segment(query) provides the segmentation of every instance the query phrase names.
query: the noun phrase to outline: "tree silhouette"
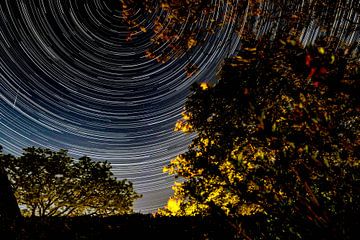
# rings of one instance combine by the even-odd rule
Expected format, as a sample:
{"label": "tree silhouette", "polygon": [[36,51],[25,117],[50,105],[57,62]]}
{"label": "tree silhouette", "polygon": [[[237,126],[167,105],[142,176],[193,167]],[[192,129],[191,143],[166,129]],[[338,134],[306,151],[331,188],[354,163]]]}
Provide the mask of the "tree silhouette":
{"label": "tree silhouette", "polygon": [[[7,176],[2,160],[0,163],[0,218],[2,227],[1,231],[8,231],[13,228],[21,216],[20,210],[19,208],[10,183]],[[4,159],[6,162],[6,157],[2,151],[2,146],[0,146],[0,159]]]}
{"label": "tree silhouette", "polygon": [[[282,38],[291,36],[299,40],[306,40],[304,44],[313,44],[312,36],[325,38],[329,42],[335,38],[344,44],[360,44],[356,38],[360,31],[360,19],[356,16],[360,15],[360,3],[356,1],[330,0],[297,0],[293,1],[273,0],[255,0],[239,1],[235,0],[223,1],[193,0],[161,0],[157,1],[149,0],[138,1],[132,0],[122,0],[122,12],[123,18],[130,28],[132,36],[142,32],[152,31],[154,33],[151,40],[153,44],[146,54],[147,57],[156,59],[160,62],[165,62],[170,59],[178,57],[207,41],[211,35],[226,27],[231,26],[232,31],[243,40],[259,38],[264,35],[270,35],[274,38]],[[161,46],[161,51],[156,50]],[[140,17],[137,12],[142,13]]]}
{"label": "tree silhouette", "polygon": [[[174,185],[174,195],[165,209],[161,209],[158,213],[166,215],[178,215],[217,214],[225,217],[243,239],[254,233],[258,238],[271,239],[300,239],[314,237],[314,231],[326,239],[349,236],[351,219],[360,214],[360,163],[359,154],[360,150],[359,87],[359,65],[343,63],[343,59],[347,57],[344,51],[339,50],[334,52],[320,45],[304,49],[293,40],[251,41],[244,45],[239,55],[225,61],[220,82],[214,86],[203,83],[193,87],[193,93],[187,100],[183,117],[176,125],[176,131],[197,133],[187,152],[176,157],[164,170],[184,180]],[[238,220],[245,216],[258,217],[263,231],[255,234],[251,229],[242,229]]]}
{"label": "tree silhouette", "polygon": [[23,155],[19,157],[15,157],[10,155],[2,156],[0,160],[1,164],[5,167],[14,190],[23,215],[28,216],[67,216],[90,215],[106,216],[131,213],[133,201],[140,197],[133,189],[132,183],[126,180],[117,180],[110,171],[111,167],[109,163],[92,161],[89,157],[83,157],[76,161],[67,155],[67,151],[63,150],[56,152],[46,149],[32,147],[24,149]]}

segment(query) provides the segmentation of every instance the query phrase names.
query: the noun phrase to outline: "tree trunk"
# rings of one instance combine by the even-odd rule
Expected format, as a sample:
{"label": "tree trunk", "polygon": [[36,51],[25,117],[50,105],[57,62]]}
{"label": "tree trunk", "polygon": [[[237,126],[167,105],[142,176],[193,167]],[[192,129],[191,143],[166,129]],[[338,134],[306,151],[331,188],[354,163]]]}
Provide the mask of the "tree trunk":
{"label": "tree trunk", "polygon": [[13,192],[5,170],[0,162],[0,225],[1,225],[0,229],[0,233],[4,233],[12,235],[15,234],[18,221],[20,220],[21,216],[20,210]]}

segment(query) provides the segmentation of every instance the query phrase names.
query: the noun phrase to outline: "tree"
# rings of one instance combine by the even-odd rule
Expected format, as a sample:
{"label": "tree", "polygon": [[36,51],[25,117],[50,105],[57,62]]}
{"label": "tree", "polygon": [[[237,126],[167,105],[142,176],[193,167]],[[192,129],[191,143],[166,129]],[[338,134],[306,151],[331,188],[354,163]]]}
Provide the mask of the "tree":
{"label": "tree", "polygon": [[[0,223],[2,227],[0,231],[2,233],[7,232],[5,233],[10,234],[15,228],[18,221],[21,217],[21,213],[12,189],[2,162],[0,162]],[[4,157],[2,150],[2,146],[0,146],[0,160]]]}
{"label": "tree", "polygon": [[[226,60],[222,72],[221,79],[214,87],[204,83],[194,85],[192,94],[186,102],[182,120],[177,123],[175,129],[187,133],[197,133],[195,138],[187,151],[177,157],[163,170],[183,179],[174,185],[174,194],[166,208],[160,210],[159,214],[178,215],[216,214],[224,217],[243,239],[284,239],[335,238],[348,239],[356,224],[360,224],[356,216],[360,215],[360,149],[359,62],[347,63],[346,51],[333,51],[320,45],[304,49],[292,39],[261,42],[249,41],[238,56]],[[239,220],[246,216],[255,217],[261,232],[251,229],[242,229]]]}
{"label": "tree", "polygon": [[273,37],[281,38],[290,35],[300,39],[305,37],[305,32],[311,29],[318,32],[320,36],[326,37],[328,42],[335,37],[344,41],[348,41],[351,35],[356,36],[360,30],[360,21],[356,16],[360,10],[360,5],[359,1],[327,0],[316,0],[312,1],[306,0],[291,1],[275,0],[254,0],[240,1],[236,0],[224,1],[192,0],[145,0],[141,1],[131,0],[122,0],[122,12],[123,18],[130,27],[130,37],[139,33],[151,31],[154,33],[151,38],[152,44],[145,55],[150,58],[154,58],[160,62],[165,62],[172,58],[177,58],[188,52],[207,41],[211,35],[225,28],[235,33],[242,39],[249,39],[258,38],[265,34],[269,34]]}
{"label": "tree", "polygon": [[92,161],[89,157],[83,157],[76,161],[67,155],[67,151],[63,150],[56,152],[46,149],[32,147],[24,149],[23,155],[19,157],[15,157],[11,155],[2,155],[0,160],[7,172],[23,214],[26,216],[66,216],[89,215],[107,216],[111,215],[131,213],[133,201],[140,197],[133,189],[132,183],[126,180],[117,180],[110,171],[111,167],[109,163]]}

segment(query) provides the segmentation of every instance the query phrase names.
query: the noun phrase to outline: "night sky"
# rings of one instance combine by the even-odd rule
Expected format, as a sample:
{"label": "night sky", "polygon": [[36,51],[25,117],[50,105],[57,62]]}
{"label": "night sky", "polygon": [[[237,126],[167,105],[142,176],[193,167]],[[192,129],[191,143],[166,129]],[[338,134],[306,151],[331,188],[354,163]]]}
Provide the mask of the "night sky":
{"label": "night sky", "polygon": [[[47,147],[54,150],[67,149],[73,157],[88,156],[96,160],[107,160],[112,164],[114,175],[120,179],[126,178],[133,182],[137,192],[143,194],[143,198],[135,202],[135,211],[144,213],[153,211],[165,205],[168,198],[172,193],[173,177],[162,173],[162,169],[173,158],[187,149],[192,137],[173,131],[175,123],[179,118],[192,83],[203,81],[211,82],[216,81],[216,74],[223,58],[233,54],[240,40],[230,36],[231,25],[225,26],[221,32],[210,37],[206,44],[164,64],[160,64],[153,60],[146,58],[144,53],[151,45],[151,30],[146,33],[138,32],[130,42],[126,40],[129,33],[128,27],[122,22],[119,1],[97,0],[0,0],[0,107],[1,111],[0,132],[0,142],[6,153],[20,155],[24,147],[35,146]],[[199,65],[201,71],[187,79],[184,69],[189,62]],[[139,13],[135,18],[147,25],[155,16]],[[219,7],[219,15],[223,8]],[[161,47],[157,53],[161,55]]]}
{"label": "night sky", "polygon": [[[0,143],[4,148],[4,152],[19,155],[23,148],[33,146],[50,148],[54,150],[67,149],[71,155],[76,158],[86,155],[96,160],[107,160],[112,164],[114,175],[120,179],[126,178],[133,182],[137,192],[144,196],[135,203],[135,211],[144,213],[152,212],[165,205],[172,192],[171,187],[175,179],[162,172],[162,168],[167,165],[172,158],[186,150],[192,136],[173,132],[175,122],[180,118],[186,98],[190,92],[190,86],[195,82],[215,82],[223,59],[234,54],[240,45],[239,37],[233,35],[233,25],[227,24],[217,33],[208,37],[205,43],[164,64],[160,64],[154,59],[145,58],[145,51],[152,47],[151,21],[159,14],[166,14],[156,10],[153,14],[138,12],[134,19],[146,26],[149,32],[139,32],[132,37],[132,41],[127,41],[129,34],[128,26],[121,21],[120,0],[0,0]],[[358,41],[360,34],[358,30],[346,31],[350,22],[360,22],[360,14],[355,11],[341,10],[347,8],[339,8],[334,18],[330,34],[337,36],[347,43]],[[325,34],[314,20],[302,30],[300,41],[305,45],[313,43],[318,36]],[[255,18],[259,35],[277,26],[275,23]],[[219,4],[218,11],[212,14],[220,16],[226,11],[231,11],[233,6],[226,6],[226,0],[211,0]],[[201,70],[190,78],[186,77],[185,68],[188,63],[197,64]],[[155,53],[160,56],[166,44],[157,48]],[[346,0],[346,5],[351,6],[360,2]],[[325,6],[323,16],[327,16]]]}

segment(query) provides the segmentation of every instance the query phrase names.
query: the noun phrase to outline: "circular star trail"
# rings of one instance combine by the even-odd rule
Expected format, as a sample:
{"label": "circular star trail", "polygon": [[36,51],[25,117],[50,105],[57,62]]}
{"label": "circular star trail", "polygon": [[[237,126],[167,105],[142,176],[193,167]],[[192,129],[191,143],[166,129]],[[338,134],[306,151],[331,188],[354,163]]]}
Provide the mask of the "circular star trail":
{"label": "circular star trail", "polygon": [[[129,34],[128,27],[122,22],[119,2],[104,0],[81,1],[75,0],[58,1],[38,0],[5,0],[0,3],[1,41],[0,51],[1,109],[0,139],[5,151],[18,155],[24,147],[33,146],[47,147],[56,150],[60,148],[67,149],[72,156],[77,157],[86,155],[99,160],[107,160],[112,163],[114,175],[120,179],[126,178],[133,182],[137,192],[144,195],[136,204],[136,211],[149,212],[163,206],[171,193],[172,177],[162,173],[162,168],[174,157],[185,150],[192,137],[173,132],[175,122],[180,116],[190,85],[196,81],[212,81],[220,60],[232,51],[226,43],[231,33],[231,26],[224,28],[221,34],[211,37],[211,44],[202,46],[184,59],[180,58],[164,64],[160,64],[145,57],[144,53],[150,46],[151,33],[138,32],[131,41],[126,40]],[[201,71],[191,78],[186,78],[184,70],[189,60],[200,67]],[[152,16],[142,16],[139,12],[139,21],[151,20]]]}
{"label": "circular star trail", "polygon": [[[225,25],[221,31],[209,37],[204,45],[195,48],[189,53],[163,64],[145,57],[145,51],[151,47],[152,31],[138,32],[128,41],[129,31],[121,16],[119,0],[1,0],[0,5],[0,106],[1,110],[0,133],[0,143],[6,152],[19,155],[24,147],[33,146],[47,147],[56,150],[60,148],[67,149],[72,156],[77,157],[86,155],[96,160],[107,160],[112,163],[114,175],[120,179],[126,178],[133,182],[137,192],[143,194],[143,198],[136,202],[135,209],[142,212],[151,212],[164,205],[171,193],[174,178],[162,172],[162,168],[173,158],[187,149],[192,137],[173,132],[175,122],[179,118],[191,84],[200,81],[214,81],[222,59],[236,52],[241,40],[234,35],[232,23]],[[355,11],[346,13],[338,12],[333,27],[334,34],[339,35],[348,42],[359,39],[359,31],[347,35],[338,25],[347,25],[340,20],[344,18],[354,21],[359,21],[359,13]],[[313,41],[321,33],[315,21],[303,30],[302,41],[306,44]],[[270,21],[256,18],[254,24],[260,35],[274,28],[276,24]],[[226,0],[211,0],[219,6],[214,14],[219,16],[235,7],[237,0],[230,6]],[[152,20],[157,16],[138,12],[133,17],[150,29]],[[188,79],[184,70],[189,62],[198,66],[200,71]],[[268,4],[262,4],[262,8],[272,8]],[[156,53],[161,53],[163,46],[159,46]],[[345,3],[352,4],[353,0]],[[162,14],[161,10],[155,13]]]}

